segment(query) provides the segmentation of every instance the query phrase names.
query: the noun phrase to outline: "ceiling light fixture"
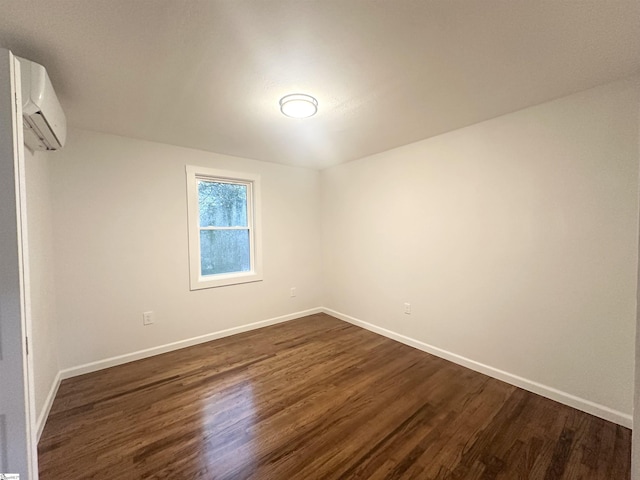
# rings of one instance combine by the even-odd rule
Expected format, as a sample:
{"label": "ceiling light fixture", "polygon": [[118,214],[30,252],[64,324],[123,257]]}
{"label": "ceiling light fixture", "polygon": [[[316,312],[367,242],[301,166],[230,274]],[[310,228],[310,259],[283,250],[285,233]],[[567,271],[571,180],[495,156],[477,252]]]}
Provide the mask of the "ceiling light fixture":
{"label": "ceiling light fixture", "polygon": [[317,100],[311,96],[304,94],[289,94],[280,99],[280,108],[282,113],[288,117],[297,118],[307,118],[312,116],[317,112],[318,106]]}

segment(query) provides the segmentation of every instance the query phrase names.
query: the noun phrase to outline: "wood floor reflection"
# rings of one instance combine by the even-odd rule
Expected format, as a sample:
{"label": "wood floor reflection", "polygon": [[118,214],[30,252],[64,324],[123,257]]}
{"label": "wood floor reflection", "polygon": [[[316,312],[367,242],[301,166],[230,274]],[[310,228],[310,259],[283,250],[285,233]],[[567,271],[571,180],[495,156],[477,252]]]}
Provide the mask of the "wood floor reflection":
{"label": "wood floor reflection", "polygon": [[287,480],[294,479],[536,479],[629,480],[631,434],[629,430],[530,393],[322,314],[300,319],[66,380],[60,387],[39,446],[40,480],[113,479],[234,479]]}

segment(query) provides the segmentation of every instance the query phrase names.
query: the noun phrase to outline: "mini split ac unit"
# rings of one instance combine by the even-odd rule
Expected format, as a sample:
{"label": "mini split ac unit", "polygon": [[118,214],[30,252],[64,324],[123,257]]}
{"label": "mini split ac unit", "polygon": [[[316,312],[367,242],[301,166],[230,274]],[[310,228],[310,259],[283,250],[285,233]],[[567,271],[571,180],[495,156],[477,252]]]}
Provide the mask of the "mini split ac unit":
{"label": "mini split ac unit", "polygon": [[19,57],[15,57],[20,62],[22,95],[22,102],[24,133],[24,143],[32,150],[57,150],[64,146],[66,138],[66,117],[58,100],[45,68],[37,63]]}

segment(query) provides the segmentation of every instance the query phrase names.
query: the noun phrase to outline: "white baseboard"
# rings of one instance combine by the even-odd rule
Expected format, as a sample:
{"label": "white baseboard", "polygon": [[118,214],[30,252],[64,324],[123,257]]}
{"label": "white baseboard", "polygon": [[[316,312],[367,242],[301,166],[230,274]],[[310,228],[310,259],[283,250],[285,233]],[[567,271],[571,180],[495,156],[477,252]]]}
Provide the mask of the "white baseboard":
{"label": "white baseboard", "polygon": [[481,373],[569,406],[628,428],[632,428],[632,416],[605,406],[542,384],[481,363],[397,333],[327,308],[323,308],[322,311],[337,318],[399,342],[426,352]]}
{"label": "white baseboard", "polygon": [[40,438],[60,384],[61,380],[164,353],[252,330],[296,319],[305,316],[323,312],[342,320],[444,359],[534,393],[626,427],[632,428],[632,416],[605,406],[496,368],[481,363],[358,319],[325,307],[319,307],[220,331],[114,357],[66,369],[59,372],[55,378],[37,421],[37,438]]}
{"label": "white baseboard", "polygon": [[65,379],[123,364],[180,349],[252,330],[288,321],[302,317],[322,312],[324,310],[320,307],[281,316],[211,333],[167,344],[109,358],[62,370],[60,373],[62,379]]}
{"label": "white baseboard", "polygon": [[44,406],[41,410],[37,419],[36,428],[36,437],[38,442],[39,442],[47,420],[49,414],[62,379],[60,370],[56,375],[53,381],[49,392],[45,400]]}

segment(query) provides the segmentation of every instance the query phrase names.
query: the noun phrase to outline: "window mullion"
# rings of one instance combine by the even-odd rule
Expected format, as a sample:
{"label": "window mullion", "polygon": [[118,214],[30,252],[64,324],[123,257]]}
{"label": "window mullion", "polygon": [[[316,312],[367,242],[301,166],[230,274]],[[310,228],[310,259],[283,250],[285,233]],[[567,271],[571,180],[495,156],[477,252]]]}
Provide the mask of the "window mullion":
{"label": "window mullion", "polygon": [[207,231],[216,230],[250,230],[249,226],[226,227],[210,226],[204,227],[200,226],[199,229],[202,230],[209,230]]}

